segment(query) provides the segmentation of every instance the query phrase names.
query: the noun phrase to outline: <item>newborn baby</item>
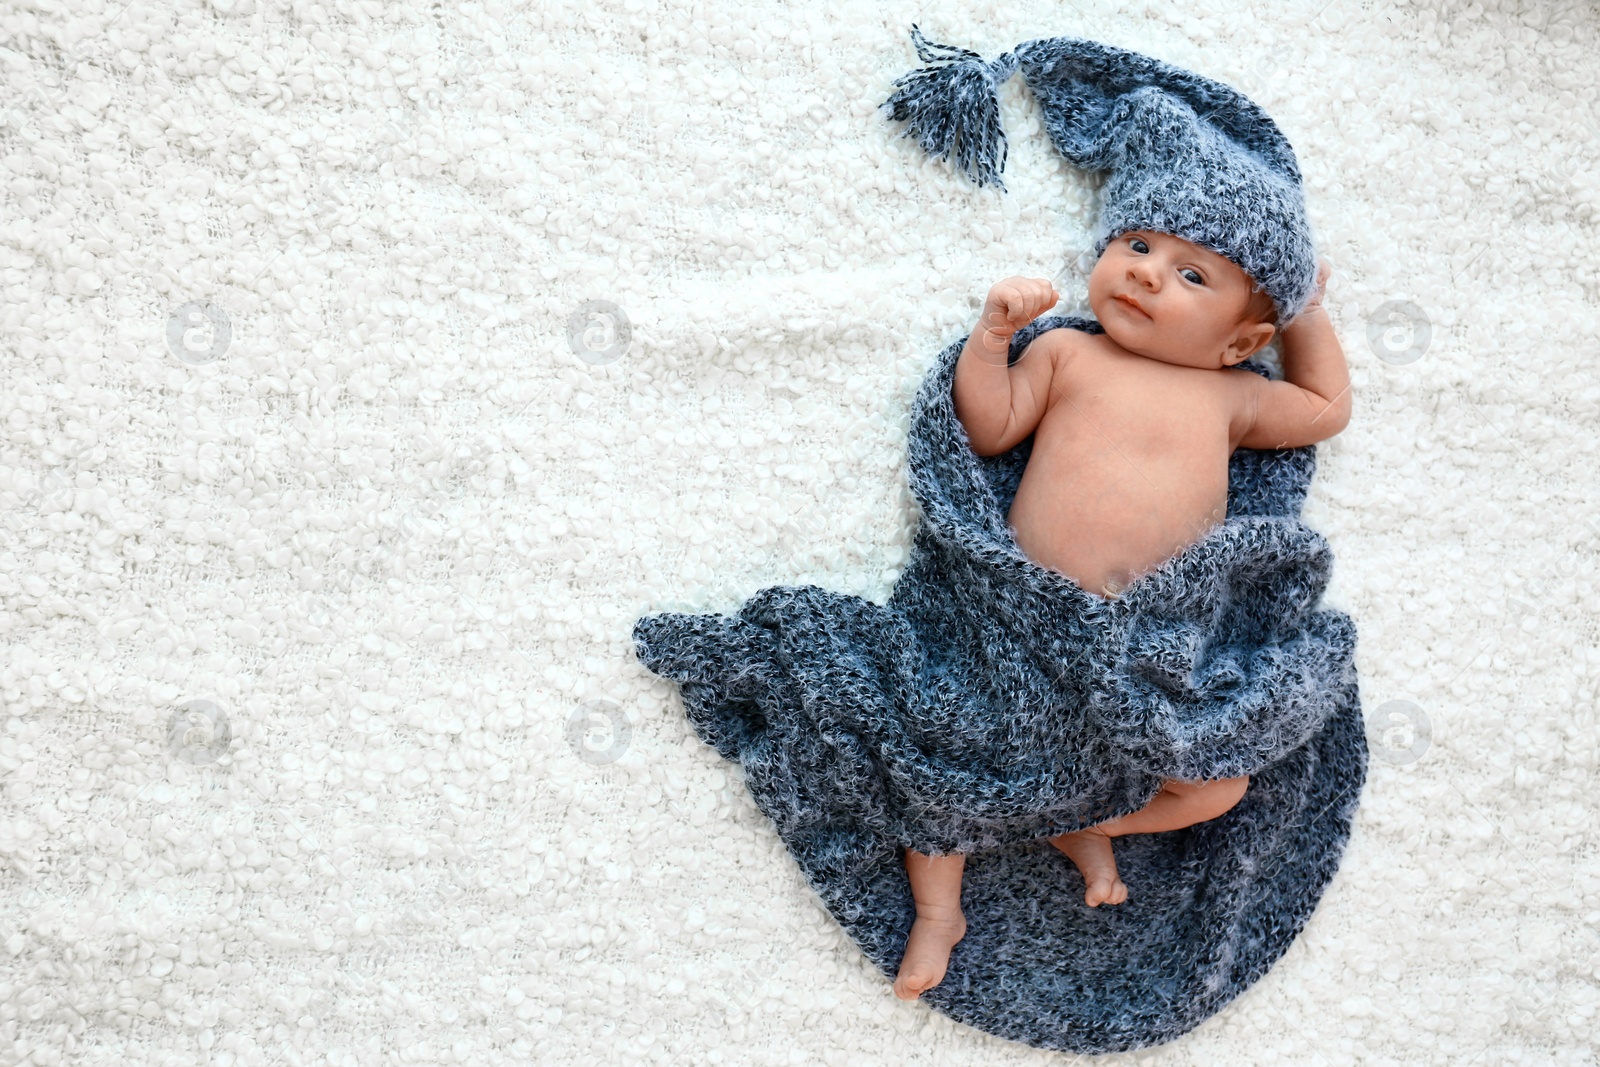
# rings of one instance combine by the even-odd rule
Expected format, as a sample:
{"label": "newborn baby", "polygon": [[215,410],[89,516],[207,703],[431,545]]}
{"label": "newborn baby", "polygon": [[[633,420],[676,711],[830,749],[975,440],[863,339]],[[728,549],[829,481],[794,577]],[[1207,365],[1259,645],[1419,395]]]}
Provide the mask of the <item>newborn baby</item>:
{"label": "newborn baby", "polygon": [[[1226,518],[1229,460],[1234,448],[1274,449],[1304,446],[1329,438],[1345,427],[1351,415],[1348,367],[1320,298],[1329,268],[1321,264],[1316,295],[1283,332],[1283,382],[1231,369],[1267,344],[1277,330],[1274,304],[1239,266],[1219,254],[1171,234],[1133,229],[1111,240],[1089,277],[1089,304],[1103,335],[1063,327],[1043,332],[1008,369],[1008,346],[1015,332],[1058,303],[1058,294],[1047,280],[1012,277],[995,284],[956,365],[954,407],[978,456],[1000,455],[1035,433],[1034,446],[1007,518],[1018,547],[1030,560],[1064,574],[1092,595],[1111,598],[1198,540]],[[1220,816],[1239,802],[1250,780],[1245,777],[1218,781],[1166,781],[1145,809],[1049,840],[1075,863],[1086,882],[1085,904],[1122,903],[1129,892],[1118,876],[1110,839],[1120,835],[1175,830]],[[917,912],[894,987],[897,996],[912,1001],[942,980],[952,948],[966,933],[960,900],[964,855],[933,857],[908,849],[905,860]]]}

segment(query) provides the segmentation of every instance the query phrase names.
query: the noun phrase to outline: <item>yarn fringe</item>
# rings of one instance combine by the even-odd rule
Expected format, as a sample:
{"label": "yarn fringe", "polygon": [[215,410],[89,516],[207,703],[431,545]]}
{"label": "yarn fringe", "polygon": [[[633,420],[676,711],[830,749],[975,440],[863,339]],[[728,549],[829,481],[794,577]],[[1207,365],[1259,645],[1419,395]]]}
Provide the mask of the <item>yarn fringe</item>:
{"label": "yarn fringe", "polygon": [[933,43],[913,23],[911,35],[921,60],[933,64],[910,72],[895,80],[896,92],[879,107],[888,110],[894,120],[907,123],[902,136],[913,137],[934,160],[952,157],[954,165],[979,187],[994,184],[1007,191],[999,175],[1004,169],[1008,151],[1005,134],[1000,122],[996,85],[1015,70],[1015,60],[1009,53],[993,63],[985,63],[978,53],[956,46]]}

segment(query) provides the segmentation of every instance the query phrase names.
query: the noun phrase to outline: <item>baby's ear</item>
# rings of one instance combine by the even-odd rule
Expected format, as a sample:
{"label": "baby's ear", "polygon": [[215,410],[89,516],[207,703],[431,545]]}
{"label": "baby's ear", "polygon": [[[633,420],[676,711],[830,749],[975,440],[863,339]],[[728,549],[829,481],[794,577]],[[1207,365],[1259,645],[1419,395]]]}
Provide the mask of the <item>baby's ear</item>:
{"label": "baby's ear", "polygon": [[1232,366],[1244,361],[1268,344],[1276,332],[1276,327],[1269,323],[1254,323],[1240,330],[1235,342],[1224,355],[1225,365]]}

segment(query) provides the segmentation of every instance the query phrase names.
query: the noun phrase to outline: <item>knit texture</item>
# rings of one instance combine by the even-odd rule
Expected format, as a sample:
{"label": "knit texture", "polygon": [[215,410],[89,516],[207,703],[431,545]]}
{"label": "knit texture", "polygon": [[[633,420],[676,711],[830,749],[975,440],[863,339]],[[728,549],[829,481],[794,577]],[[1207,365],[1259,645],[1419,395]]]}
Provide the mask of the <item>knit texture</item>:
{"label": "knit texture", "polygon": [[[638,658],[653,672],[678,682],[687,715],[700,738],[743,768],[749,790],[826,906],[887,979],[895,976],[915,913],[902,850],[969,853],[961,902],[969,924],[942,983],[921,997],[933,1009],[990,1033],[1044,1048],[1100,1054],[1169,1041],[1204,1020],[1262,976],[1302,928],[1339,864],[1367,769],[1354,663],[1356,635],[1348,615],[1318,606],[1333,565],[1328,543],[1297,518],[1314,468],[1314,448],[1233,453],[1226,522],[1109,601],[1023,556],[1005,520],[1034,439],[1000,456],[977,457],[954,410],[951,384],[964,339],[944,349],[916,395],[908,449],[911,488],[922,512],[911,558],[885,605],[811,586],[771,586],[732,615],[661,613],[640,618],[632,630]],[[1183,830],[1114,840],[1128,901],[1089,909],[1078,869],[1044,839],[1142,808],[1166,778],[1217,779],[1252,775],[1245,797],[1224,816]],[[1044,329],[1102,330],[1091,318],[1051,316],[1020,330],[1011,341],[1011,361]],[[1223,373],[1267,372],[1250,363]]]}
{"label": "knit texture", "polygon": [[969,49],[929,43],[914,25],[911,33],[920,58],[933,64],[896,79],[897,91],[882,105],[935,159],[953,155],[958,168],[980,186],[1001,182],[1007,151],[995,89],[1019,68],[1042,109],[1045,129],[1058,151],[1077,168],[1106,173],[1097,228],[1096,256],[1120,233],[1141,229],[1173,234],[1209,249],[1237,264],[1274,301],[1283,328],[1304,309],[1315,288],[1317,262],[1295,152],[1269,115],[1254,102],[1227,85],[1143,55],[1085,39],[1066,37],[1032,40],[988,63]]}

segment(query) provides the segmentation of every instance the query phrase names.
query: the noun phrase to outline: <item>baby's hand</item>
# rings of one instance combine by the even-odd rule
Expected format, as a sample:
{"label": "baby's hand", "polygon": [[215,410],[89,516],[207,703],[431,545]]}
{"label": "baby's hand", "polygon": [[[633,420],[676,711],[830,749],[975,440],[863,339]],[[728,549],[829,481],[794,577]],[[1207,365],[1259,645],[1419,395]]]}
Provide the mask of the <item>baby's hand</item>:
{"label": "baby's hand", "polygon": [[996,283],[989,292],[980,319],[980,325],[984,330],[1007,338],[1059,302],[1060,297],[1050,280],[1014,276]]}
{"label": "baby's hand", "polygon": [[1306,305],[1307,309],[1314,307],[1321,306],[1325,292],[1327,280],[1331,273],[1331,267],[1327,261],[1319,257],[1319,266],[1314,293]]}

